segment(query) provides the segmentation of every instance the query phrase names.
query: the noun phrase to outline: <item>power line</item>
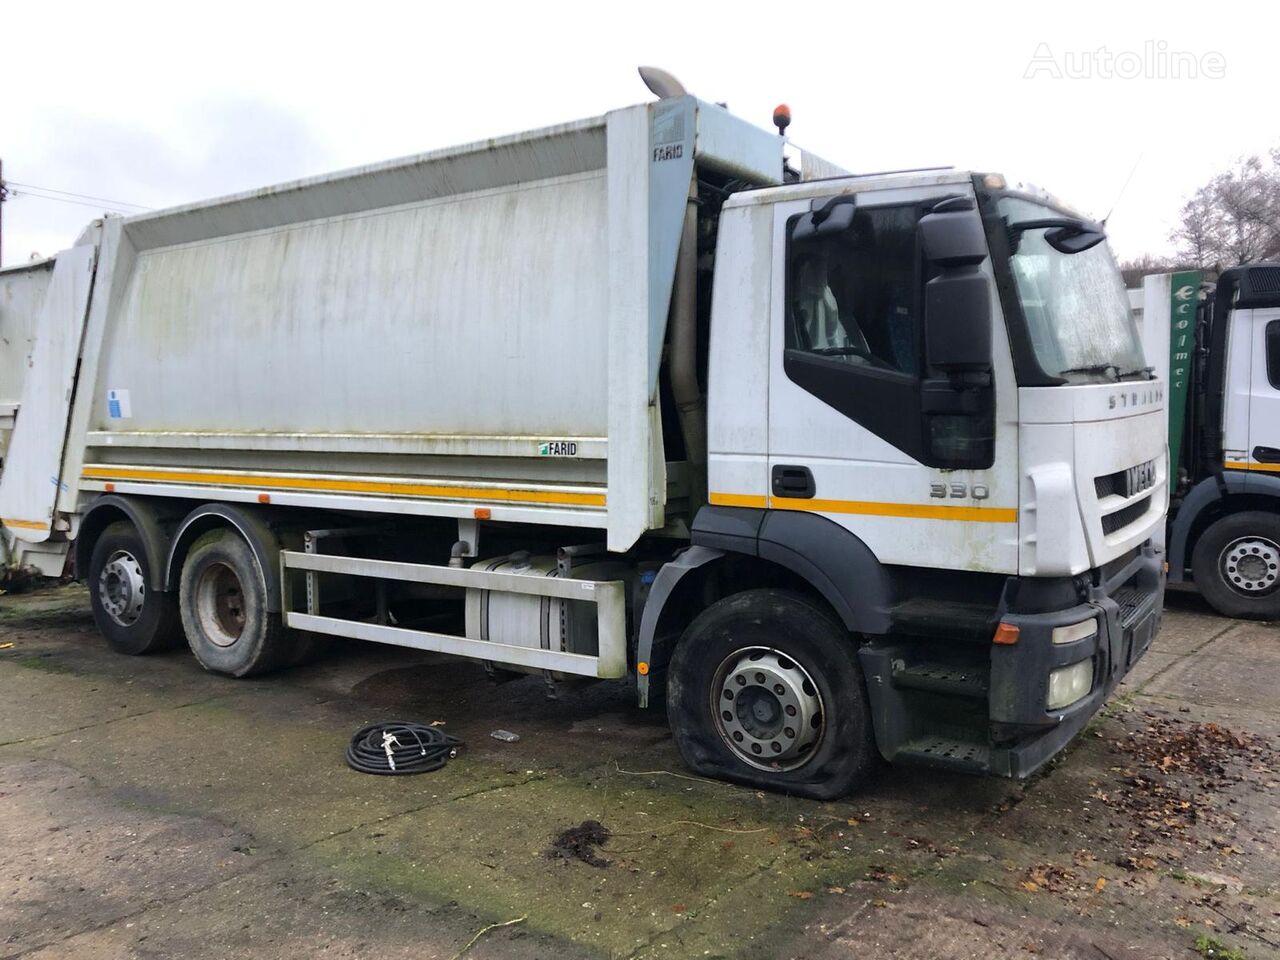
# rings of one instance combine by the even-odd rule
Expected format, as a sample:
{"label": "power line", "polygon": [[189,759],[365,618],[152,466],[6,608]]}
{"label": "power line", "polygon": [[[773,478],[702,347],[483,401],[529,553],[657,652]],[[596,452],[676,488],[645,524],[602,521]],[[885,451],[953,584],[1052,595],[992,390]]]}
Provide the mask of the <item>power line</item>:
{"label": "power line", "polygon": [[132,207],[144,210],[152,210],[153,208],[134,203],[112,200],[96,196],[83,194],[9,180],[6,182],[11,186],[25,188],[29,190],[37,190],[47,194],[57,194],[62,196],[81,200],[107,204],[114,207]]}
{"label": "power line", "polygon": [[[48,196],[32,192],[28,189],[18,190],[9,190],[9,199],[25,198],[40,199],[78,205],[103,210],[104,206],[100,203],[53,196]],[[108,207],[107,211],[125,214],[130,212]]]}

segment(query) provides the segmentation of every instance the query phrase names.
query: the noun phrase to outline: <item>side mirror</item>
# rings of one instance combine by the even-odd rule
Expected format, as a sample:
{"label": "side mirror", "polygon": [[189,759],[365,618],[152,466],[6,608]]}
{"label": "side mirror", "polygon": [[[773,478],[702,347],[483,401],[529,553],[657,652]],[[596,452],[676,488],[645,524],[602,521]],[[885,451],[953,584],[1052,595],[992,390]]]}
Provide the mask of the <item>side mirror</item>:
{"label": "side mirror", "polygon": [[945,272],[927,283],[925,289],[926,347],[928,363],[948,373],[982,372],[990,369],[992,362],[992,326],[988,280],[982,273],[971,269],[963,272]]}
{"label": "side mirror", "polygon": [[919,221],[919,235],[925,255],[941,272],[925,285],[926,350],[929,364],[949,374],[975,373],[990,370],[992,342],[989,288],[987,278],[975,268],[988,256],[988,246],[982,223],[969,197],[953,197],[939,203]]}
{"label": "side mirror", "polygon": [[954,198],[936,205],[933,211],[920,219],[918,228],[925,256],[942,269],[977,265],[988,256],[986,236],[980,219],[967,198]]}

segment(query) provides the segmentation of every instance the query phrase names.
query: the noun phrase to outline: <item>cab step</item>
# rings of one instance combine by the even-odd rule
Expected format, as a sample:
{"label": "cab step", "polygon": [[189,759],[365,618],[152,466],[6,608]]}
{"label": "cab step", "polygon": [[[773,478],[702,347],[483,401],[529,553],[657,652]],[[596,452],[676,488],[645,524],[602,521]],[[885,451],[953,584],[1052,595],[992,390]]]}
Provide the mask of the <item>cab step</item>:
{"label": "cab step", "polygon": [[926,736],[909,741],[900,748],[892,758],[895,763],[919,763],[949,768],[958,772],[975,773],[987,773],[990,769],[990,747],[984,743],[933,736]]}
{"label": "cab step", "polygon": [[922,690],[954,696],[976,699],[986,699],[989,683],[989,671],[937,662],[908,663],[904,660],[894,659],[891,676],[895,687]]}

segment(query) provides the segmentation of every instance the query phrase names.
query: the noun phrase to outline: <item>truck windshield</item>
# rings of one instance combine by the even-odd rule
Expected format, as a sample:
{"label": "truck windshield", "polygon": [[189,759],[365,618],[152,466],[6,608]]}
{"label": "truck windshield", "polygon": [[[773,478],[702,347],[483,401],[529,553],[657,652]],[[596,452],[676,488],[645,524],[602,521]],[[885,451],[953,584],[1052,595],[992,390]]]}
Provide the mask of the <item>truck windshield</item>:
{"label": "truck windshield", "polygon": [[[1045,240],[1046,228],[1033,228],[1022,232],[1010,265],[1035,354],[1044,372],[1074,382],[1103,382],[1132,377],[1147,378],[1143,350],[1120,273],[1105,242],[1076,253],[1059,252]],[[1061,212],[1023,198],[1006,196],[997,201],[998,210],[1007,223],[1063,218]]]}

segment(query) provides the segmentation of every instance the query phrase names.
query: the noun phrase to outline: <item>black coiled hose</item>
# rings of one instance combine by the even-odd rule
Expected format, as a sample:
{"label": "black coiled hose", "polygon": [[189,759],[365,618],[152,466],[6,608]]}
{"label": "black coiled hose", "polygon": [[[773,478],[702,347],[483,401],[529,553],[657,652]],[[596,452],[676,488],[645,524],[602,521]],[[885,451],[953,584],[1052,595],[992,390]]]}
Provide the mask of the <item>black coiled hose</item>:
{"label": "black coiled hose", "polygon": [[385,721],[368,725],[356,732],[347,748],[346,759],[349,766],[358,772],[382,775],[407,775],[434,771],[443,767],[462,745],[462,741],[428,725],[409,721]]}

